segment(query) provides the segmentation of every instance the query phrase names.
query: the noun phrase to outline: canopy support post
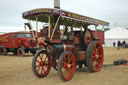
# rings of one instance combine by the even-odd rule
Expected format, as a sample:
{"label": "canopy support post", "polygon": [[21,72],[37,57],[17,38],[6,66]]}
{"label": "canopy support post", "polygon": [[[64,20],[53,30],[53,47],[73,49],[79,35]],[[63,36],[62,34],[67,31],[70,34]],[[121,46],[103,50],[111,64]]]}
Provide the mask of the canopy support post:
{"label": "canopy support post", "polygon": [[51,20],[49,15],[48,17],[48,21],[49,25],[48,30],[48,35],[49,39],[50,37],[51,32],[50,34],[51,29],[50,31],[51,25]]}
{"label": "canopy support post", "polygon": [[33,37],[33,40],[35,40],[35,37],[32,26],[30,19],[29,22],[31,29]]}
{"label": "canopy support post", "polygon": [[36,38],[38,35],[38,17],[36,17]]}
{"label": "canopy support post", "polygon": [[95,37],[97,40],[97,25],[95,25]]}
{"label": "canopy support post", "polygon": [[104,30],[104,26],[103,25],[102,30]]}
{"label": "canopy support post", "polygon": [[51,36],[50,40],[52,40],[54,34],[58,24],[60,17],[61,16],[59,16],[56,23],[54,28],[53,31],[52,35]]}

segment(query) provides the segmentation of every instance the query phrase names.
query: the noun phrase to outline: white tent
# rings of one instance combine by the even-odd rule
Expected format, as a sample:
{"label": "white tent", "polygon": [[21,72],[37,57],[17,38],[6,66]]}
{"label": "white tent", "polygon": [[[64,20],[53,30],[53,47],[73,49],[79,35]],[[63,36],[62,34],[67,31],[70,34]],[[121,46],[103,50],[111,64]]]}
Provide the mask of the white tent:
{"label": "white tent", "polygon": [[126,28],[120,27],[113,27],[115,28],[111,28],[109,31],[105,32],[105,46],[113,46],[113,41],[114,43],[115,41],[117,46],[117,43],[119,40],[122,42],[125,40],[127,44],[128,42],[128,30],[124,29]]}

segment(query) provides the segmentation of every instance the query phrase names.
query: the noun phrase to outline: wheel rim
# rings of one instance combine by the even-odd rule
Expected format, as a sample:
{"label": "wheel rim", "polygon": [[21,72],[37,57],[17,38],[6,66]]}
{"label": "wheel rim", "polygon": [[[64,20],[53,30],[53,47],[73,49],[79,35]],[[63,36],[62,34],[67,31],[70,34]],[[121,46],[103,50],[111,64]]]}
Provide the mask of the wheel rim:
{"label": "wheel rim", "polygon": [[91,32],[88,30],[87,30],[84,37],[85,38],[84,42],[85,40],[85,44],[86,46],[91,42],[92,38]]}
{"label": "wheel rim", "polygon": [[71,79],[75,71],[75,60],[72,54],[68,53],[63,57],[61,68],[61,72],[64,78],[67,80]]}
{"label": "wheel rim", "polygon": [[50,57],[51,56],[47,56],[49,55],[45,52],[40,53],[38,56],[37,56],[35,65],[36,69],[36,71],[40,77],[41,75],[42,77],[47,75],[49,72],[51,68],[50,60],[51,62]]}
{"label": "wheel rim", "polygon": [[4,53],[4,49],[0,47],[0,54],[3,54]]}
{"label": "wheel rim", "polygon": [[100,71],[101,67],[102,69],[103,61],[103,49],[101,44],[100,43],[96,43],[93,48],[92,51],[92,61],[93,69],[94,67],[95,71],[99,72],[97,71]]}
{"label": "wheel rim", "polygon": [[22,52],[23,53],[21,49],[19,49],[18,52],[18,56],[22,56]]}

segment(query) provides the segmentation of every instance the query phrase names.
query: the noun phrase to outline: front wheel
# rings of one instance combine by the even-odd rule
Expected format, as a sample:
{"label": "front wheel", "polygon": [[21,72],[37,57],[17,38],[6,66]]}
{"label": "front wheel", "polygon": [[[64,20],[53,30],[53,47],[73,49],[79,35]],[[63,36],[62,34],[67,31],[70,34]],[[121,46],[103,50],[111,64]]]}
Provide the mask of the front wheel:
{"label": "front wheel", "polygon": [[47,76],[50,71],[51,67],[51,59],[47,52],[45,50],[41,50],[37,52],[36,53],[33,58],[32,63],[32,70],[35,75],[36,76],[40,78],[42,78],[46,76]]}
{"label": "front wheel", "polygon": [[99,72],[101,70],[103,63],[103,58],[104,58],[102,45],[101,45],[99,41],[91,41],[87,48],[86,62],[86,64],[88,68],[91,72]]}
{"label": "front wheel", "polygon": [[73,53],[69,51],[66,51],[62,53],[59,58],[58,65],[58,74],[61,80],[66,81],[70,80],[70,78],[71,80],[73,76],[75,71],[75,59]]}

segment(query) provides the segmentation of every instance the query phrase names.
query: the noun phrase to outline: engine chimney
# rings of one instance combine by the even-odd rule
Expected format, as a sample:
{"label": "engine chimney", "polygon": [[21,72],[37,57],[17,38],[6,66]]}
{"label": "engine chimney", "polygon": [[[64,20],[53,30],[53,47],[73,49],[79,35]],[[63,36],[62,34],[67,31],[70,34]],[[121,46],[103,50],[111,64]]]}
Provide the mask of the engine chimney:
{"label": "engine chimney", "polygon": [[60,0],[54,0],[54,8],[56,8],[60,9]]}

